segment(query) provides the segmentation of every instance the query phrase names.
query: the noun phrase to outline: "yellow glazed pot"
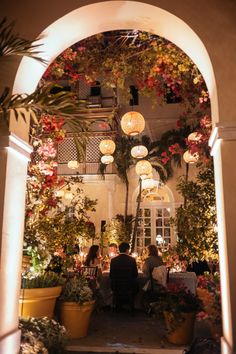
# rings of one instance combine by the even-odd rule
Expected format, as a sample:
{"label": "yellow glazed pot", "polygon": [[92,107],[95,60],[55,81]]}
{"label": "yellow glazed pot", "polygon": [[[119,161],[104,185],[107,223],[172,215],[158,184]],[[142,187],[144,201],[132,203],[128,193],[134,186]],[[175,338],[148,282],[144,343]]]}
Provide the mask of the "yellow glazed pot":
{"label": "yellow glazed pot", "polygon": [[62,302],[60,308],[60,316],[61,324],[65,326],[65,327],[68,332],[68,337],[72,339],[77,338],[85,337],[87,334],[89,324],[91,315],[93,310],[95,301],[90,301],[80,305],[74,302]]}
{"label": "yellow glazed pot", "polygon": [[19,316],[24,317],[45,317],[52,318],[55,305],[56,299],[60,294],[63,286],[56,286],[58,287],[43,288],[21,289],[20,297],[19,302]]}
{"label": "yellow glazed pot", "polygon": [[168,331],[167,338],[168,341],[173,344],[180,345],[188,344],[192,341],[193,337],[194,329],[195,317],[195,313],[181,313],[181,318],[184,319],[180,322],[176,322],[171,312],[164,312],[164,317],[167,330]]}

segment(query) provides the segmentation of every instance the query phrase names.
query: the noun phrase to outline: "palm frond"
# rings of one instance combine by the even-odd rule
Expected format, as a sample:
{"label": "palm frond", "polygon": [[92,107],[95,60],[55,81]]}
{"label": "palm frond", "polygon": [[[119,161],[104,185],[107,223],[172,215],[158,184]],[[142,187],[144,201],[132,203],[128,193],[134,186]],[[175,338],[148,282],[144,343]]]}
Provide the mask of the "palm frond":
{"label": "palm frond", "polygon": [[38,44],[34,44],[34,40],[29,40],[21,38],[18,34],[13,33],[14,26],[14,22],[8,24],[6,17],[0,22],[0,57],[3,56],[17,55],[22,56],[27,56],[32,58],[46,65],[47,61],[43,59],[39,56],[42,51],[36,50],[41,46]]}
{"label": "palm frond", "polygon": [[23,109],[29,114],[31,118],[35,119],[36,116],[42,114],[42,113],[54,115],[57,117],[62,117],[66,120],[72,124],[73,118],[76,118],[77,125],[80,125],[81,129],[85,130],[86,123],[86,119],[81,113],[82,109],[81,106],[81,102],[73,93],[69,92],[62,91],[55,94],[51,94],[51,89],[56,85],[50,84],[39,87],[31,94],[16,94],[11,96],[5,94],[1,96],[0,113],[7,113],[14,112],[16,119],[18,118],[20,113]]}

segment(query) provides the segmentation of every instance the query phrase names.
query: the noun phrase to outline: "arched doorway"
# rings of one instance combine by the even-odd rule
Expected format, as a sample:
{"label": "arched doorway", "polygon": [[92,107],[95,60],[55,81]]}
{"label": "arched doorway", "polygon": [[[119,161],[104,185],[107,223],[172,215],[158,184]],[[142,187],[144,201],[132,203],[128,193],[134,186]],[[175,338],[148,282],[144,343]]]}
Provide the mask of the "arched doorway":
{"label": "arched doorway", "polygon": [[[138,28],[142,30],[149,31],[165,37],[176,44],[190,56],[200,69],[206,81],[210,94],[212,105],[212,117],[214,122],[218,122],[218,107],[215,81],[212,66],[206,50],[202,42],[187,24],[177,17],[168,12],[157,7],[145,3],[130,1],[110,1],[90,5],[74,10],[51,25],[42,33],[46,36],[43,38],[45,56],[50,62],[64,49],[76,41],[98,32],[114,29],[125,28]],[[226,241],[226,226],[224,221],[225,213],[225,204],[228,200],[230,205],[231,198],[229,193],[224,196],[224,190],[231,177],[230,178],[226,172],[223,180],[222,167],[223,163],[226,169],[230,168],[231,163],[227,154],[234,146],[229,147],[228,142],[221,147],[217,147],[212,138],[216,153],[215,162],[218,168],[217,173],[216,184],[218,197],[217,202],[220,224],[219,230],[221,237],[220,251],[222,267],[226,274],[223,278],[224,292],[223,296],[228,300],[224,305],[224,326],[227,342],[231,344],[233,349],[233,336],[231,308],[234,304],[232,298],[235,288],[229,289],[229,261],[225,262],[227,254],[226,250],[229,246]],[[31,92],[37,84],[45,68],[29,59],[24,59],[17,74],[14,87],[14,92]],[[24,216],[22,209],[22,214],[18,216],[22,221]],[[229,352],[226,345],[223,353]],[[235,138],[235,133],[231,136],[231,140]],[[218,150],[223,147],[225,151]],[[24,191],[19,191],[23,196]],[[224,135],[222,139],[228,139]],[[231,228],[230,230],[229,234],[232,236]],[[219,140],[219,135],[215,135]],[[223,195],[227,201],[223,200]],[[232,258],[232,253],[228,253]]]}

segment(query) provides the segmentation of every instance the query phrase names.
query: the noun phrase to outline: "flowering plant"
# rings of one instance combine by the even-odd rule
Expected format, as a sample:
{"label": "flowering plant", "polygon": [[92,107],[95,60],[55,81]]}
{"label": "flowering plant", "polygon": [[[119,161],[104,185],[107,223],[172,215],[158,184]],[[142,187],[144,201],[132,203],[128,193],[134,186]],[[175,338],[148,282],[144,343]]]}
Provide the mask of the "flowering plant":
{"label": "flowering plant", "polygon": [[20,322],[19,327],[22,333],[21,343],[20,354],[26,354],[30,353],[34,354],[39,353],[45,354],[49,353],[53,354],[54,353],[62,353],[65,342],[66,335],[66,331],[65,327],[60,325],[57,321],[45,317],[41,318],[27,318],[29,319],[20,318]]}
{"label": "flowering plant", "polygon": [[79,304],[82,304],[86,302],[91,301],[93,297],[93,293],[91,289],[85,276],[84,276],[80,274],[77,274],[73,277],[68,279],[66,283],[64,285],[59,299],[64,302],[75,302]]}
{"label": "flowering plant", "polygon": [[163,314],[167,312],[172,314],[171,330],[174,330],[179,323],[183,322],[184,318],[182,313],[198,313],[202,308],[202,304],[198,297],[192,293],[185,287],[179,284],[168,284],[168,287],[162,289],[160,297],[158,301],[150,304],[150,312],[159,317],[164,315]]}

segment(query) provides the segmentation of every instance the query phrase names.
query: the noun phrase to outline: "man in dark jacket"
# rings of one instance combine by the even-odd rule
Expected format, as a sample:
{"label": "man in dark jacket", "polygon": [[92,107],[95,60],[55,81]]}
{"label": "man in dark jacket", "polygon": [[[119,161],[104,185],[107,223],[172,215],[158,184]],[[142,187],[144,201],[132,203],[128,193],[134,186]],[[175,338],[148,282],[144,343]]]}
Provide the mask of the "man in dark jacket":
{"label": "man in dark jacket", "polygon": [[119,251],[121,253],[117,256],[111,259],[110,270],[110,274],[111,282],[113,293],[113,303],[115,306],[123,302],[129,302],[132,308],[133,308],[134,297],[138,290],[137,281],[138,274],[137,265],[135,259],[129,255],[129,244],[124,242],[119,245]]}

